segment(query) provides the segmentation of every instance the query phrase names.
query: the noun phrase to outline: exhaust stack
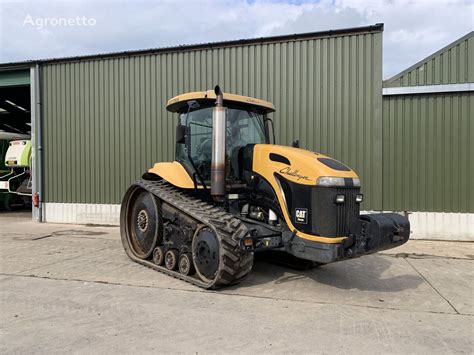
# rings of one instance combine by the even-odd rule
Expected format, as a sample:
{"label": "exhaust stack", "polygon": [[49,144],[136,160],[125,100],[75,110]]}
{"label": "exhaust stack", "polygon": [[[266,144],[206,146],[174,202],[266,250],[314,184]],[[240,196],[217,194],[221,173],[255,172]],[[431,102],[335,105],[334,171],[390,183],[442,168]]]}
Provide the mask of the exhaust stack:
{"label": "exhaust stack", "polygon": [[222,200],[226,193],[225,164],[226,156],[225,158],[226,142],[226,129],[227,111],[223,104],[223,94],[219,86],[217,85],[214,90],[216,95],[216,102],[213,111],[213,122],[212,145],[211,179],[211,196],[216,200]]}

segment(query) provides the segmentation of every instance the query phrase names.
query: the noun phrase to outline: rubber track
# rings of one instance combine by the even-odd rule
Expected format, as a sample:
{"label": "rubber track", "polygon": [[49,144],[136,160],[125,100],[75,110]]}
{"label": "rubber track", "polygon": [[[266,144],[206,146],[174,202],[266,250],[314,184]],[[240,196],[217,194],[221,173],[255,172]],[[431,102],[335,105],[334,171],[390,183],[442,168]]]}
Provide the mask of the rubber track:
{"label": "rubber track", "polygon": [[[144,260],[137,257],[130,252],[129,248],[125,248],[126,253],[133,261],[174,277],[188,282],[200,287],[207,289],[216,289],[237,283],[244,279],[251,271],[253,264],[253,253],[245,253],[240,248],[240,240],[249,235],[249,231],[242,221],[221,208],[207,203],[199,199],[191,197],[163,180],[159,181],[139,180],[128,189],[139,187],[148,191],[158,198],[159,200],[175,207],[190,217],[196,220],[199,224],[204,225],[212,229],[216,234],[220,242],[220,255],[221,261],[215,278],[209,282],[202,281],[197,274],[194,276],[187,276],[183,275],[177,271],[171,271],[162,266],[157,265],[149,260]],[[127,233],[123,227],[125,221],[121,220],[121,233]],[[121,205],[124,209],[125,202]]]}

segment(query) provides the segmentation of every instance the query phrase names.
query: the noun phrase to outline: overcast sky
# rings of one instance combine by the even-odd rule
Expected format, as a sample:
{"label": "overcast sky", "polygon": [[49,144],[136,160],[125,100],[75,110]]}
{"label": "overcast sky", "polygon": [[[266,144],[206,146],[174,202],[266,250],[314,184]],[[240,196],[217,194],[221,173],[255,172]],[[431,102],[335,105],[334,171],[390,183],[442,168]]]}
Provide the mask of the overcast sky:
{"label": "overcast sky", "polygon": [[[0,63],[6,62],[79,55],[236,39],[305,32],[370,25],[381,22],[385,23],[384,40],[384,79],[388,78],[474,29],[474,0],[366,0],[362,1],[350,0],[316,1],[296,0],[263,1],[259,0],[245,1],[216,0],[116,1],[101,0],[89,1],[12,1],[0,0]],[[69,19],[69,26],[57,26],[54,21]]]}

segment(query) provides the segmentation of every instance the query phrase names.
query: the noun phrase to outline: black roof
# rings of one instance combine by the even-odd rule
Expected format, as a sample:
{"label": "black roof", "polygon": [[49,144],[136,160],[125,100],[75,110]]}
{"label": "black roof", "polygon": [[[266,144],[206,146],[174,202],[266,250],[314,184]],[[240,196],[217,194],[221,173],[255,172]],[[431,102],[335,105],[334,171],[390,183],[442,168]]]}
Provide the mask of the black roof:
{"label": "black roof", "polygon": [[80,56],[54,58],[4,63],[0,63],[0,70],[7,70],[30,67],[36,64],[60,62],[73,62],[85,60],[98,59],[116,57],[122,57],[161,53],[165,53],[186,51],[224,47],[281,42],[313,38],[329,37],[383,31],[384,23],[379,23],[374,25],[368,26],[330,30],[324,31],[295,34],[265,37],[225,41],[206,43],[155,48],[139,50],[124,51]]}

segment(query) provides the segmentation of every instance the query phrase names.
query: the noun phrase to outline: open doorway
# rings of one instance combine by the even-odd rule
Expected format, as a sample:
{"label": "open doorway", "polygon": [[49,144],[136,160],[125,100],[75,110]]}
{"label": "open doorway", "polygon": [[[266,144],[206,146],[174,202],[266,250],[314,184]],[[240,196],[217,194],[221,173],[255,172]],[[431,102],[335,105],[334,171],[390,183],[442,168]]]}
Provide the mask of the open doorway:
{"label": "open doorway", "polygon": [[18,71],[0,71],[0,213],[7,211],[23,212],[31,217],[32,199],[32,160],[31,123],[30,70],[22,70]]}

